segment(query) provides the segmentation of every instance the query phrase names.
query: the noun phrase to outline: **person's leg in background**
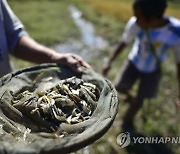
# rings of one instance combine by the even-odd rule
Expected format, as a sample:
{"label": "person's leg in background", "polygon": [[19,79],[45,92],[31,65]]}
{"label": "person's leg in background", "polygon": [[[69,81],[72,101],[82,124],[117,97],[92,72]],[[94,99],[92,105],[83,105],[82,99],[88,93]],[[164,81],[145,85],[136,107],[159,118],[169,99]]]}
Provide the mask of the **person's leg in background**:
{"label": "person's leg in background", "polygon": [[129,93],[131,92],[129,92],[136,81],[137,81],[138,77],[138,72],[137,70],[130,61],[127,60],[122,68],[121,72],[119,74],[116,79],[115,83],[115,87],[117,91],[121,94],[119,99],[122,101],[129,102],[131,102],[133,98],[133,96]]}
{"label": "person's leg in background", "polygon": [[159,70],[152,73],[147,74],[141,73],[140,78],[139,89],[137,95],[137,96],[134,100],[130,105],[123,119],[123,124],[122,126],[124,130],[133,129],[134,129],[134,124],[133,126],[134,119],[137,113],[140,109],[142,106],[145,99],[149,99],[155,97],[157,93],[158,89],[158,87],[161,75]]}

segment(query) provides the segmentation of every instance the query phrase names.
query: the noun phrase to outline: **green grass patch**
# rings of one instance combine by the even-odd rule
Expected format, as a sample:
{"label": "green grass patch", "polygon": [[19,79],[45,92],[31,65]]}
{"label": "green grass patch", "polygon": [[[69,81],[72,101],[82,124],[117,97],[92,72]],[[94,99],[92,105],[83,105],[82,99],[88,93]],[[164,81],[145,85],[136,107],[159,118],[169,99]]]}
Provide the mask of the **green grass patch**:
{"label": "green grass patch", "polygon": [[15,13],[23,23],[27,31],[33,38],[39,42],[49,46],[54,45],[54,44],[67,41],[69,38],[74,37],[79,37],[79,33],[77,29],[77,28],[72,20],[68,7],[69,7],[69,3],[66,1],[52,0],[54,1],[44,0],[37,0],[39,1],[33,0],[8,0],[9,4]]}
{"label": "green grass patch", "polygon": [[[24,25],[26,30],[32,38],[33,38],[40,43],[43,44],[47,46],[53,46],[53,45],[65,42],[70,38],[79,38],[80,34],[76,26],[71,17],[69,9],[69,3],[68,1],[64,1],[54,0],[53,1],[47,0],[9,0],[8,2],[10,6],[14,12],[22,22]],[[16,69],[17,69],[29,66],[34,64],[27,62],[11,57],[12,60]]]}

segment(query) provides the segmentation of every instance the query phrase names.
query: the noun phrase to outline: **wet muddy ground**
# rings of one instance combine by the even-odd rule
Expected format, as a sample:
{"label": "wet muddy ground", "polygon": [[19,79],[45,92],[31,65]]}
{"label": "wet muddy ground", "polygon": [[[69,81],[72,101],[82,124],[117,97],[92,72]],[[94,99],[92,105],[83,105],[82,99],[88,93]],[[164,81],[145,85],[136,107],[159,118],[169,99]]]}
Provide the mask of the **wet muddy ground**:
{"label": "wet muddy ground", "polygon": [[76,7],[72,5],[70,6],[69,7],[69,11],[71,15],[73,20],[78,28],[81,35],[81,38],[79,39],[75,38],[71,38],[65,43],[59,44],[53,47],[56,51],[63,53],[67,53],[69,52],[77,54],[84,58],[85,60],[90,61],[95,57],[96,57],[98,53],[102,51],[104,49],[108,48],[109,46],[108,42],[100,36],[97,35],[96,32],[94,25],[90,22],[84,19],[81,11],[76,8]]}

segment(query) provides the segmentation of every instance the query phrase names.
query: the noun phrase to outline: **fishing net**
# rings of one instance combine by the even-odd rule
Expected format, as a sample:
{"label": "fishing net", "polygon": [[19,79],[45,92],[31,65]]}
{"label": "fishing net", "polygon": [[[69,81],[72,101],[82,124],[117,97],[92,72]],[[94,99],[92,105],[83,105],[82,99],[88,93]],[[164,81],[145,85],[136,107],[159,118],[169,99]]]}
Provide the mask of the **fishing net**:
{"label": "fishing net", "polygon": [[[84,147],[92,143],[103,135],[109,128],[114,121],[118,106],[118,101],[116,92],[109,81],[105,79],[100,75],[89,69],[84,69],[83,74],[75,74],[68,68],[62,65],[52,64],[44,64],[20,70],[16,72],[8,74],[0,79],[0,154],[45,154],[68,153]],[[60,103],[59,108],[55,105],[59,99],[64,100],[64,104]],[[57,93],[57,91],[61,91],[61,93]],[[55,102],[52,98],[57,100]],[[89,97],[90,94],[93,97]],[[62,118],[63,115],[66,118]]]}

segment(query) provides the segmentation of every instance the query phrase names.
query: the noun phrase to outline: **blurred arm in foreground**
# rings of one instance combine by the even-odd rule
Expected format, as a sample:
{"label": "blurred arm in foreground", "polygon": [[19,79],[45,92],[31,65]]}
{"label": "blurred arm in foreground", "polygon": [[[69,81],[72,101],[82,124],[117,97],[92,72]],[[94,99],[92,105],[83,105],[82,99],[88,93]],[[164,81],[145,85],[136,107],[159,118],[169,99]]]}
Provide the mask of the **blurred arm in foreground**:
{"label": "blurred arm in foreground", "polygon": [[6,0],[0,0],[0,69],[0,77],[12,71],[13,70],[11,66],[9,58],[9,54],[15,55],[17,57],[31,62],[40,63],[58,63],[66,65],[70,67],[73,71],[77,72],[81,72],[81,67],[85,67],[90,68],[90,66],[80,57],[76,55],[72,54],[62,54],[58,53],[53,50],[42,45],[38,43],[30,37],[24,29],[24,26],[11,9],[8,4]]}
{"label": "blurred arm in foreground", "polygon": [[77,55],[73,54],[62,54],[58,53],[53,50],[42,45],[38,43],[34,40],[28,36],[25,36],[21,37],[14,51],[14,55],[19,58],[36,63],[58,63],[63,64],[69,66],[72,70],[76,72],[80,72],[82,71],[81,67],[91,68],[90,67],[90,65],[85,62],[82,58]]}

